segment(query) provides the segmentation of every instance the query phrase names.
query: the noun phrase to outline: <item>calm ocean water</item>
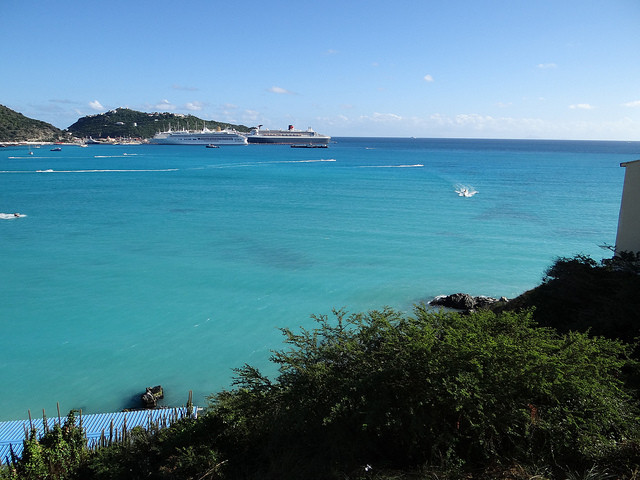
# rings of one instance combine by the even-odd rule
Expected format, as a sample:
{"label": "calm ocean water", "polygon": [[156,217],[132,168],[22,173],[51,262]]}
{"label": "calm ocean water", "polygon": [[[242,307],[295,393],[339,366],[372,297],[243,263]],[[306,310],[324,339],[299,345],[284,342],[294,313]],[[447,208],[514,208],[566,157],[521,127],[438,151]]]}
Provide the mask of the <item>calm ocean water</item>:
{"label": "calm ocean water", "polygon": [[[389,306],[409,311],[414,303],[455,292],[512,297],[537,285],[554,258],[582,253],[601,259],[609,254],[598,245],[614,244],[624,175],[619,163],[640,158],[640,142],[605,142],[339,138],[327,149],[293,149],[286,146],[219,147],[117,146],[63,147],[62,152],[22,148],[0,148],[0,212],[26,214],[22,219],[0,214],[1,269],[0,336],[0,420],[25,418],[29,408],[36,417],[44,408],[53,416],[58,401],[63,411],[81,407],[87,413],[118,410],[130,405],[146,386],[164,385],[167,404],[184,404],[191,389],[197,404],[204,404],[206,395],[229,386],[233,368],[249,363],[273,374],[269,351],[283,347],[280,327],[313,327],[310,314],[329,314],[334,307],[357,312]],[[455,188],[462,183],[479,191],[471,198],[457,196]]]}

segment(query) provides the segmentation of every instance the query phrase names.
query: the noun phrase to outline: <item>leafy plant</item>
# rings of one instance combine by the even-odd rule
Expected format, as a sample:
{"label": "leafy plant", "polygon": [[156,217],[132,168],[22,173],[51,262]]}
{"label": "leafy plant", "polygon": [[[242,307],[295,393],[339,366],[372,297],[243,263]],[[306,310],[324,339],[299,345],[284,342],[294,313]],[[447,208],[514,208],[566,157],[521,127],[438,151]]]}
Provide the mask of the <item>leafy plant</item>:
{"label": "leafy plant", "polygon": [[12,464],[7,473],[6,478],[15,478],[19,480],[40,480],[44,479],[63,480],[74,478],[76,470],[86,455],[86,440],[83,429],[76,424],[75,414],[71,410],[63,425],[57,424],[50,430],[46,431],[40,439],[35,429],[30,430],[28,437],[23,441],[23,452],[20,458],[12,458]]}
{"label": "leafy plant", "polygon": [[[288,349],[274,353],[273,360],[281,369],[275,382],[247,364],[237,371],[236,389],[211,397],[211,413],[222,418],[228,428],[220,446],[232,465],[239,461],[235,453],[252,463],[244,468],[263,478],[330,478],[338,471],[349,471],[365,465],[408,468],[423,464],[454,468],[486,465],[490,461],[515,459],[525,462],[585,466],[601,458],[620,441],[637,435],[636,406],[620,381],[620,371],[628,362],[629,348],[621,343],[580,333],[557,335],[552,329],[536,327],[529,312],[496,314],[482,311],[469,316],[431,311],[422,305],[415,308],[414,317],[406,317],[390,309],[349,316],[338,310],[332,323],[326,316],[315,317],[319,327],[297,333],[283,328]],[[234,445],[233,451],[224,449],[224,441]]]}

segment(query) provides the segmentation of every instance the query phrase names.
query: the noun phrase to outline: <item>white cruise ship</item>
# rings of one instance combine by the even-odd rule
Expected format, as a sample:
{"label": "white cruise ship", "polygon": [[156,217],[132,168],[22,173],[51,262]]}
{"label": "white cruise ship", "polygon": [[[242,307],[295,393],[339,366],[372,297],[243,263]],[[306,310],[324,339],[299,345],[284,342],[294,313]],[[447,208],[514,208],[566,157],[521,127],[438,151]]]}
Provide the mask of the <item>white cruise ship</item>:
{"label": "white cruise ship", "polygon": [[226,130],[214,131],[204,128],[200,131],[193,131],[189,130],[175,131],[170,130],[159,133],[149,140],[149,144],[180,145],[246,145],[248,142],[246,136],[234,130]]}
{"label": "white cruise ship", "polygon": [[320,134],[309,128],[306,130],[298,130],[294,129],[293,125],[289,125],[287,130],[261,130],[262,125],[252,129],[247,138],[249,143],[268,144],[322,144],[327,145],[330,140],[330,136]]}

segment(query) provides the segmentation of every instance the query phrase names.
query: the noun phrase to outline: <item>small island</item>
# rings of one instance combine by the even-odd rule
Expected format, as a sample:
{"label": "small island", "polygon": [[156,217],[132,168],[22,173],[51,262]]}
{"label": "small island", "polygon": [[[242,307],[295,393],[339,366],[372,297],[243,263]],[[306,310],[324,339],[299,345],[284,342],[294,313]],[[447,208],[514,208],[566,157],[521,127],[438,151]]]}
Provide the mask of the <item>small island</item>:
{"label": "small island", "polygon": [[84,116],[64,130],[42,121],[29,118],[0,104],[0,146],[13,145],[58,143],[106,143],[141,142],[150,138],[160,131],[204,128],[212,130],[230,129],[245,133],[251,131],[248,126],[202,119],[192,115],[153,112],[147,113],[125,108],[119,108],[100,114]]}

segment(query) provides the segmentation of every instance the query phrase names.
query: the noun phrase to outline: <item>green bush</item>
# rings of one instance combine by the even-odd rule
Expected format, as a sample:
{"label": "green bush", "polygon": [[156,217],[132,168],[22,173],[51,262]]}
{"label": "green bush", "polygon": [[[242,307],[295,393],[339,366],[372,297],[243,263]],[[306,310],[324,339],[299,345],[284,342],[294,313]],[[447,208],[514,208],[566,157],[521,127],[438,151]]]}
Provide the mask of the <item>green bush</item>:
{"label": "green bush", "polygon": [[211,397],[211,414],[221,418],[226,426],[216,445],[229,459],[232,478],[337,478],[339,472],[362,471],[366,465],[378,468],[414,468],[426,464],[444,468],[479,468],[494,462],[518,462],[580,468],[608,458],[623,445],[637,438],[636,406],[622,384],[620,372],[628,361],[629,348],[620,342],[574,333],[558,336],[553,329],[535,327],[530,313],[502,313],[481,312],[466,316],[450,313],[435,313],[420,305],[411,318],[389,309],[348,316],[343,312],[335,312],[336,322],[317,316],[318,328],[311,331],[283,330],[289,349],[274,353],[273,359],[281,370],[274,382],[249,365],[237,370],[236,389]]}
{"label": "green bush", "polygon": [[23,452],[20,459],[13,458],[12,463],[3,473],[0,478],[14,478],[20,480],[65,480],[75,478],[76,470],[85,457],[86,453],[86,440],[83,429],[76,424],[74,411],[70,412],[63,425],[57,424],[50,430],[46,431],[42,437],[38,438],[35,429],[31,430],[28,437],[23,442]]}

